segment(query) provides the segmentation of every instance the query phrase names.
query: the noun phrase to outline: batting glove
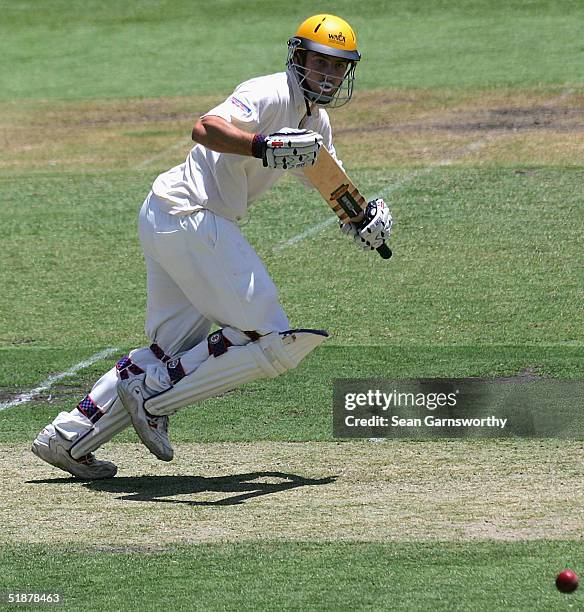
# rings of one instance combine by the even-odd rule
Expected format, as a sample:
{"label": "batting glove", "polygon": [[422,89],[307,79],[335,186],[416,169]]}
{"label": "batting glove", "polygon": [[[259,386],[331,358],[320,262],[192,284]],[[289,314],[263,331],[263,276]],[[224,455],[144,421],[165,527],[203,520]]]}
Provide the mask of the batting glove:
{"label": "batting glove", "polygon": [[378,198],[367,203],[363,220],[359,224],[349,223],[341,223],[340,228],[345,235],[352,237],[355,243],[365,250],[373,250],[377,249],[385,243],[390,237],[393,223],[393,218],[387,205],[382,198]]}
{"label": "batting glove", "polygon": [[282,128],[279,132],[268,135],[256,134],[253,139],[252,146],[252,156],[262,159],[264,167],[284,169],[299,168],[314,164],[323,141],[322,136],[315,131],[286,128]]}

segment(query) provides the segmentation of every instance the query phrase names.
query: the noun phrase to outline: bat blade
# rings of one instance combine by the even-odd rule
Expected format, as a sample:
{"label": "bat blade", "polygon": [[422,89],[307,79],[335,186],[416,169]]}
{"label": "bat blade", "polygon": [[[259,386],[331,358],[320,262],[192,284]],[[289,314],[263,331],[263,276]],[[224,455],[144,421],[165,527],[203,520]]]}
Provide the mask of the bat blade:
{"label": "bat blade", "polygon": [[[325,147],[321,147],[315,165],[308,166],[303,169],[306,176],[343,223],[359,223],[363,220],[365,208],[367,204],[364,198],[355,185]],[[392,250],[384,243],[377,250],[381,257],[388,260],[392,255]]]}

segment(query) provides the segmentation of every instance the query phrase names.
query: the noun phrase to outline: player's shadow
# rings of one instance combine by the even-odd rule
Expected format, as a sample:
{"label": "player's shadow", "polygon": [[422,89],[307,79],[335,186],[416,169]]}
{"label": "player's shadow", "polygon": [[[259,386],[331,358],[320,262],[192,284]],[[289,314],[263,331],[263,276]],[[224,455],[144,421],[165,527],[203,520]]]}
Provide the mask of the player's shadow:
{"label": "player's shadow", "polygon": [[[264,471],[216,477],[182,476],[164,476],[118,477],[110,479],[87,482],[83,486],[94,491],[122,494],[118,499],[129,501],[140,501],[182,504],[193,506],[219,506],[240,504],[252,498],[273,494],[305,486],[327,485],[335,481],[336,477],[317,479],[306,478],[294,474]],[[215,493],[221,495],[220,499],[212,500],[172,499],[176,496],[198,495],[204,493]]]}

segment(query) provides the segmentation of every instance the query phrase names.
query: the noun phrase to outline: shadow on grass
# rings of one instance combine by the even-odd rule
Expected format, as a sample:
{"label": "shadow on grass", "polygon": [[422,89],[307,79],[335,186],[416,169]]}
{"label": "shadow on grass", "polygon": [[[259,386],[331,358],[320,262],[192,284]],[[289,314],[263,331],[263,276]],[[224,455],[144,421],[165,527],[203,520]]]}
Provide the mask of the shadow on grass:
{"label": "shadow on grass", "polygon": [[[140,501],[182,504],[193,506],[219,506],[240,504],[251,498],[273,494],[305,486],[325,485],[335,482],[336,477],[317,479],[306,478],[298,475],[279,472],[262,471],[243,474],[215,477],[183,476],[162,476],[118,477],[110,479],[92,481],[83,483],[84,487],[93,491],[123,494],[118,499],[128,501]],[[192,495],[209,492],[223,494],[235,493],[214,501],[200,501],[176,499],[168,499],[178,495]],[[35,484],[53,484],[80,483],[76,478],[57,478],[49,480],[28,481]],[[279,481],[277,482],[264,482],[268,479]]]}
{"label": "shadow on grass", "polygon": [[[118,499],[133,501],[146,501],[184,504],[194,506],[216,506],[240,504],[252,498],[277,493],[304,486],[324,485],[334,482],[336,478],[312,479],[280,472],[253,472],[251,473],[217,477],[177,476],[157,476],[122,478],[91,482],[84,485],[87,489],[117,493],[128,493]],[[164,499],[178,495],[191,495],[205,492],[227,493],[237,493],[214,501],[203,501]],[[262,482],[261,479],[279,479],[279,482]]]}

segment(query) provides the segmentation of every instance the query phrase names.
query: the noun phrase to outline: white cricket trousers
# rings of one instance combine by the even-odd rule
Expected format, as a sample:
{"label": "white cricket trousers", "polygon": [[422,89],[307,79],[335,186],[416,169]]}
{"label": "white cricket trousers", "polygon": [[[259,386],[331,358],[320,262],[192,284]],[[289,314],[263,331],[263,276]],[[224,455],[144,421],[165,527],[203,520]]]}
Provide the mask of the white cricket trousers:
{"label": "white cricket trousers", "polygon": [[[254,331],[262,334],[289,329],[289,322],[279,303],[277,290],[263,264],[236,224],[207,210],[184,216],[170,215],[156,196],[150,193],[142,206],[139,217],[139,234],[144,254],[147,273],[147,305],[145,331],[151,343],[156,343],[170,358],[179,356],[187,373],[191,372],[208,357],[207,337],[213,324],[227,328],[226,335],[233,344],[246,344],[250,339],[241,332]],[[79,438],[89,434],[93,424],[100,420],[100,428],[107,430],[107,413],[114,403],[120,405],[115,389],[118,378],[115,366],[101,377],[76,409],[69,413],[61,412],[53,423]],[[130,352],[131,361],[145,371],[148,385],[156,388],[158,375],[161,391],[165,385],[166,368],[148,347]],[[112,428],[112,437],[120,430],[121,417],[116,417],[116,428]],[[100,446],[109,436],[100,434]],[[130,423],[124,417],[123,428]]]}
{"label": "white cricket trousers", "polygon": [[140,212],[139,231],[147,268],[148,295],[145,332],[150,339],[158,344],[171,356],[193,347],[193,334],[197,335],[201,317],[206,320],[207,328],[212,323],[245,331],[255,331],[261,334],[289,329],[288,320],[279,303],[276,288],[263,264],[236,224],[207,210],[187,216],[174,216],[165,212],[155,195],[150,194]]}

